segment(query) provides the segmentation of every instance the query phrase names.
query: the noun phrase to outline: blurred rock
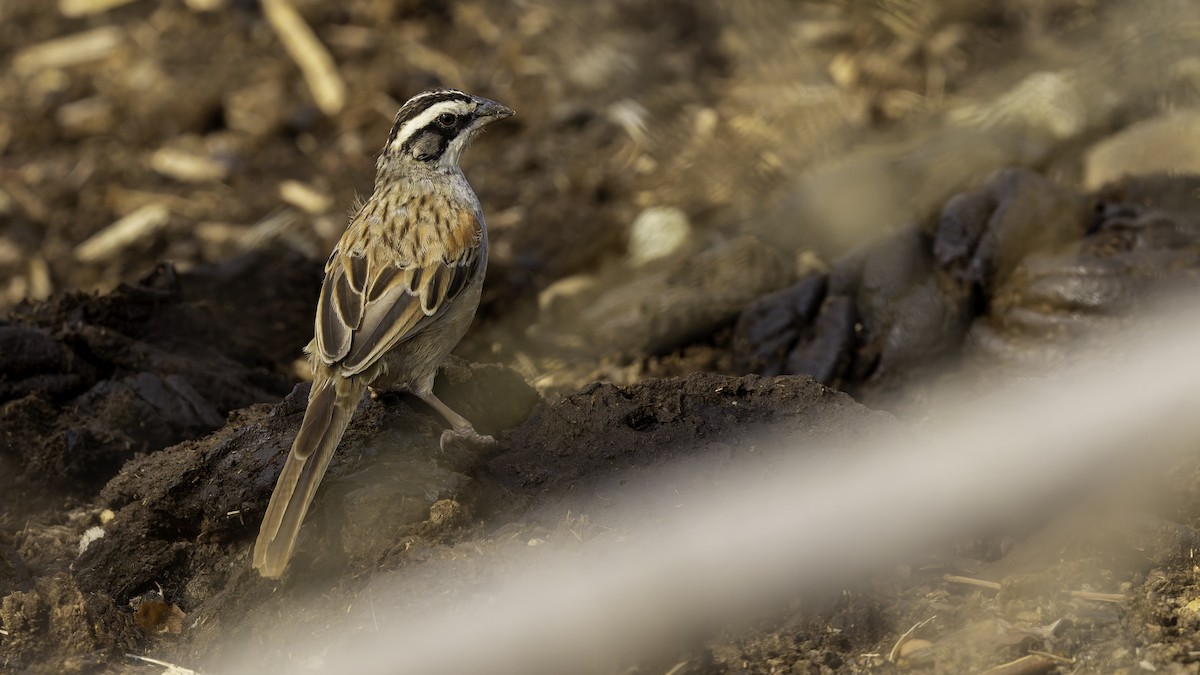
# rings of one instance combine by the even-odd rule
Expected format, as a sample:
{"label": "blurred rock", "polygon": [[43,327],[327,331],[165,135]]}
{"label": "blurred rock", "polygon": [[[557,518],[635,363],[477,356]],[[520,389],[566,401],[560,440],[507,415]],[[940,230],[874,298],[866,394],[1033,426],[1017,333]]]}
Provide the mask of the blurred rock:
{"label": "blurred rock", "polygon": [[937,264],[959,283],[990,293],[996,283],[1003,282],[1021,260],[1032,251],[1041,250],[1078,239],[1083,234],[1084,204],[1076,195],[1027,170],[1007,169],[997,173],[978,189],[955,196],[946,203],[937,224],[932,247]]}
{"label": "blurred rock", "polygon": [[977,189],[953,197],[929,227],[913,225],[837,261],[828,274],[815,274],[784,290],[757,300],[740,315],[731,346],[738,370],[768,374],[806,373],[875,401],[920,374],[936,372],[943,362],[964,355],[977,362],[1000,360],[1010,365],[1046,366],[1078,352],[1084,344],[1103,344],[1110,331],[1138,320],[1138,312],[1161,292],[1198,283],[1200,274],[1200,177],[1151,176],[1125,179],[1086,198],[1026,170],[1004,170]]}
{"label": "blurred rock", "polygon": [[592,299],[578,317],[574,329],[600,351],[639,355],[657,354],[709,334],[718,326],[731,320],[753,300],[786,284],[791,280],[792,261],[780,252],[746,236],[718,243],[698,253],[676,256],[632,274],[616,270],[601,293]]}
{"label": "blurred rock", "polygon": [[1179,110],[1140,122],[1092,146],[1084,157],[1084,189],[1094,190],[1128,175],[1138,175],[1165,172],[1200,174],[1200,110]]}
{"label": "blurred rock", "polygon": [[1086,235],[1066,245],[1025,257],[1006,282],[997,286],[991,295],[987,314],[971,325],[970,343],[976,356],[1000,361],[1007,364],[1039,367],[1084,353],[1089,346],[1102,347],[1112,332],[1141,321],[1141,310],[1154,306],[1155,300],[1167,292],[1194,288],[1200,277],[1200,176],[1156,176],[1128,177],[1093,194],[1094,216]]}
{"label": "blurred rock", "polygon": [[758,300],[739,317],[732,344],[736,364],[740,370],[767,374],[806,373],[869,398],[884,396],[920,374],[935,371],[944,361],[958,353],[976,316],[987,311],[1026,259],[1041,252],[1056,250],[1082,237],[1086,229],[1085,200],[1031,172],[1013,168],[998,172],[979,188],[953,197],[932,224],[908,226],[837,261],[827,274],[814,274],[790,288]]}
{"label": "blurred rock", "polygon": [[600,282],[599,276],[579,274],[561,278],[550,284],[538,294],[538,309],[545,316],[558,321],[576,314],[583,309],[583,302],[578,300],[583,296],[590,295]]}
{"label": "blurred rock", "polygon": [[767,374],[802,373],[811,375],[826,383],[858,392],[865,383],[883,389],[931,364],[961,340],[965,295],[940,284],[928,250],[929,238],[918,226],[909,226],[834,263],[829,273],[814,275],[781,292],[760,299],[739,317],[731,346],[738,369]]}
{"label": "blurred rock", "polygon": [[672,207],[651,207],[642,211],[634,221],[631,227],[627,251],[630,264],[637,267],[652,261],[669,256],[688,246],[694,236],[693,231],[686,214],[680,209]]}
{"label": "blurred rock", "polygon": [[[828,284],[828,276],[822,274],[810,276],[792,286],[764,296],[747,307],[739,316],[732,348],[738,358],[736,365],[738,370],[772,376],[783,373],[800,337],[799,332],[807,329],[817,318],[823,307]],[[829,364],[811,364],[798,371],[811,374],[822,382],[833,382],[835,372],[826,372]],[[836,355],[851,344],[849,336],[839,335],[833,341]]]}
{"label": "blurred rock", "polygon": [[452,356],[442,365],[433,392],[455,410],[471,421],[479,433],[486,435],[495,435],[524,421],[541,400],[539,395],[516,370],[499,364],[472,363]]}

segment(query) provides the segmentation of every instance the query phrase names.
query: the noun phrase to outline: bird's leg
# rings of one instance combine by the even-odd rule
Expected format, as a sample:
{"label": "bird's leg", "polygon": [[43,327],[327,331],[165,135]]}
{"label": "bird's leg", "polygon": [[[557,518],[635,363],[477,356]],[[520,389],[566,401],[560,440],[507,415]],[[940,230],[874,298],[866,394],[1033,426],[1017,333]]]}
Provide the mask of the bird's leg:
{"label": "bird's leg", "polygon": [[423,393],[413,392],[420,398],[442,415],[452,428],[444,431],[440,440],[440,444],[443,450],[447,450],[447,444],[460,445],[464,442],[475,444],[491,444],[495,442],[491,436],[482,435],[475,431],[473,425],[465,418],[452,409],[431,392]]}
{"label": "bird's leg", "polygon": [[417,394],[423,401],[435,409],[452,427],[455,432],[474,432],[473,425],[466,419],[460,415],[444,403],[431,392],[423,394]]}

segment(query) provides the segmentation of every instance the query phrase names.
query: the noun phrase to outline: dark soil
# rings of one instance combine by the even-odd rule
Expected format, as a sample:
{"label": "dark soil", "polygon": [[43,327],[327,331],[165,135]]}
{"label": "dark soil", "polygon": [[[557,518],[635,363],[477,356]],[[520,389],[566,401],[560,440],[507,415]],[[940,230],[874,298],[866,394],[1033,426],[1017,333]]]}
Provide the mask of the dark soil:
{"label": "dark soil", "polygon": [[[276,398],[289,391],[294,347],[309,330],[311,303],[298,298],[317,291],[318,265],[286,251],[249,255],[181,277],[166,264],[136,285],[124,285],[108,296],[94,297],[78,293],[62,295],[48,303],[17,308],[0,327],[5,354],[0,419],[6,458],[21,468],[3,476],[13,505],[32,498],[58,498],[91,493],[101,487],[129,460],[219,428],[228,412],[256,402]],[[255,307],[272,307],[270,319],[247,320],[238,316]],[[286,274],[270,273],[283,287],[265,281],[277,261]]]}
{"label": "dark soil", "polygon": [[[605,487],[659,486],[673,466],[697,467],[693,480],[719,482],[726,466],[774,462],[784,450],[754,444],[758,431],[788,436],[795,452],[816,452],[825,440],[912,434],[913,411],[940,380],[968,381],[983,363],[1026,377],[1103,347],[1164,292],[1194,288],[1200,264],[1200,184],[1187,167],[1085,186],[1088,147],[1137,120],[1199,100],[1191,43],[1171,31],[1194,24],[1194,7],[1117,2],[680,2],[550,3],[292,0],[332,57],[347,88],[340,111],[325,114],[256,1],[132,2],[75,17],[68,2],[5,0],[0,8],[0,488],[0,670],[38,673],[143,672],[135,653],[214,673],[236,667],[275,672],[315,667],[296,654],[348,646],[330,627],[364,626],[380,612],[411,617],[485,591],[490,568],[536,564],[541,551],[582,551],[622,532]],[[1025,658],[1002,672],[1196,672],[1200,607],[1192,553],[1200,544],[1196,461],[1186,457],[1160,469],[1155,489],[1115,508],[1098,495],[1024,523],[1000,523],[898,566],[876,569],[827,594],[783,595],[765,616],[734,618],[651,653],[608,653],[575,672],[672,673],[976,672]],[[303,363],[324,259],[345,224],[345,211],[372,183],[375,156],[401,100],[434,85],[460,86],[518,109],[469,150],[463,165],[487,212],[493,253],[478,321],[438,381],[438,393],[497,442],[440,449],[441,419],[409,396],[364,400],[330,468],[283,581],[264,581],[249,566],[250,545],[308,397]],[[677,206],[686,225],[682,241],[647,264],[631,227],[641,213]],[[126,242],[90,254],[86,241],[145,208],[166,215]],[[51,58],[44,43],[80,34],[94,42]],[[1149,158],[1194,141],[1186,135],[1137,146]],[[181,156],[204,170],[188,174],[163,159]]]}

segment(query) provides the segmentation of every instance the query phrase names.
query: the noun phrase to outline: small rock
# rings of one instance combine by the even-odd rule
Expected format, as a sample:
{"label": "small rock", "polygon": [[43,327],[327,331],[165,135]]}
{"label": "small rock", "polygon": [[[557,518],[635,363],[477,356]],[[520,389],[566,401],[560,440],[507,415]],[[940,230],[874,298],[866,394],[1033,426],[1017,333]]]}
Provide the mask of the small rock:
{"label": "small rock", "polygon": [[749,236],[718,243],[692,256],[673,258],[659,269],[630,276],[619,284],[613,284],[581,313],[576,325],[598,350],[628,354],[659,354],[706,335],[737,316],[746,306],[760,296],[785,286],[791,279],[791,264],[783,253]]}
{"label": "small rock", "polygon": [[152,592],[133,602],[137,605],[134,614],[134,620],[137,626],[148,634],[155,635],[167,634],[178,635],[182,633],[184,619],[187,615],[174,603],[169,604],[157,593]]}
{"label": "small rock", "polygon": [[599,285],[600,279],[593,275],[579,274],[566,277],[555,281],[539,293],[538,298],[539,311],[548,316],[558,318],[569,316],[579,309],[574,305]]}
{"label": "small rock", "polygon": [[682,210],[674,207],[652,207],[644,210],[637,216],[631,228],[628,249],[629,263],[636,267],[658,259],[666,257],[686,247],[694,234],[687,216]]}
{"label": "small rock", "polygon": [[897,654],[901,658],[908,658],[919,653],[930,649],[934,645],[930,641],[918,638],[905,641],[900,647]]}

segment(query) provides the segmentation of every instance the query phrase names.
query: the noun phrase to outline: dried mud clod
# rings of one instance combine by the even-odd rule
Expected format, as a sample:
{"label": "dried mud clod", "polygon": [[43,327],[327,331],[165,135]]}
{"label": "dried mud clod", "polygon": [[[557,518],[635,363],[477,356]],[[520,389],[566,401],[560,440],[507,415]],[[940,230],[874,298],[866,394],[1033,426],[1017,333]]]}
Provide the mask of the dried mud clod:
{"label": "dried mud clod", "polygon": [[1200,207],[1195,199],[1196,177],[1159,175],[1125,179],[1086,196],[1022,169],[999,171],[981,187],[951,198],[934,221],[908,226],[835,262],[828,273],[817,273],[752,303],[740,316],[730,345],[736,369],[767,374],[806,373],[872,402],[893,405],[898,386],[946,368],[947,364],[1001,362],[1013,367],[1039,367],[1056,362],[1090,344],[1103,345],[1115,329],[1137,322],[1137,310],[1159,294],[1192,286],[1200,274]]}
{"label": "dried mud clod", "polygon": [[[134,455],[154,451],[220,427],[227,412],[261,401],[276,400],[288,390],[290,364],[303,340],[298,334],[311,319],[310,300],[279,299],[281,295],[315,297],[314,265],[294,255],[263,253],[182,275],[165,265],[137,284],[124,286],[108,296],[65,294],[47,303],[19,308],[0,327],[0,340],[6,347],[0,398],[0,457],[17,469],[2,476],[7,500],[30,494],[86,496],[110,478]],[[263,283],[265,270],[282,263],[283,284]],[[238,316],[264,307],[271,307],[271,316]],[[278,347],[290,338],[291,348]]]}

